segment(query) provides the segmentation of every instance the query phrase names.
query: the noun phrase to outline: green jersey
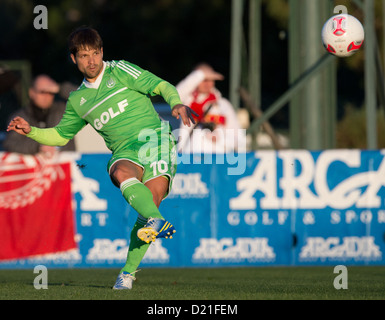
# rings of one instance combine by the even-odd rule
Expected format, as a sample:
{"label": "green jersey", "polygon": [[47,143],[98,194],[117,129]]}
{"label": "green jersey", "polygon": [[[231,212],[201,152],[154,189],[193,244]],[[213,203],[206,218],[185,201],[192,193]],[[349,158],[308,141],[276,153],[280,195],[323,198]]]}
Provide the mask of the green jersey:
{"label": "green jersey", "polygon": [[55,128],[62,138],[70,139],[88,123],[103,137],[107,146],[113,153],[117,153],[121,150],[130,148],[130,144],[135,144],[142,129],[160,129],[161,121],[149,97],[159,93],[172,106],[181,103],[179,96],[174,87],[154,74],[124,60],[116,61],[104,62],[103,71],[93,84],[85,80],[78,89],[70,94],[65,113],[61,121]]}

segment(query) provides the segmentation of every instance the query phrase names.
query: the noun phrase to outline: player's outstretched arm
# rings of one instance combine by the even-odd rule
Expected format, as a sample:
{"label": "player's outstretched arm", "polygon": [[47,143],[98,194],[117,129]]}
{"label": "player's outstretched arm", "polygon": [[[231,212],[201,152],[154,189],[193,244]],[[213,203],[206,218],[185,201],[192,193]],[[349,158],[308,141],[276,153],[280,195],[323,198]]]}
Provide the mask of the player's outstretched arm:
{"label": "player's outstretched arm", "polygon": [[11,120],[7,128],[7,132],[11,131],[12,130],[22,135],[26,135],[31,132],[31,127],[27,121],[21,117],[17,116]]}
{"label": "player's outstretched arm", "polygon": [[63,146],[68,143],[69,139],[63,138],[58,132],[55,128],[39,128],[28,125],[30,124],[26,120],[20,117],[15,117],[10,123],[7,128],[7,132],[12,130],[22,135],[24,135],[38,142],[43,145],[52,146]]}
{"label": "player's outstretched arm", "polygon": [[154,90],[154,93],[162,96],[167,103],[172,107],[172,115],[179,120],[180,119],[182,120],[183,124],[189,127],[193,124],[195,124],[195,121],[192,115],[193,113],[197,118],[198,116],[192,109],[187,106],[183,105],[180,99],[178,92],[175,87],[166,81],[161,81],[158,85]]}

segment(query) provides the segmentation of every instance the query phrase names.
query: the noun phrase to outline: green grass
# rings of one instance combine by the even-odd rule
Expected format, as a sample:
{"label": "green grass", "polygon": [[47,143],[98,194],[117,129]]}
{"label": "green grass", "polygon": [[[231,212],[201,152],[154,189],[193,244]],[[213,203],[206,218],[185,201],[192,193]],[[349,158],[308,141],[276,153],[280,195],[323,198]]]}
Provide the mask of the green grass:
{"label": "green grass", "polygon": [[360,267],[352,266],[348,267],[348,289],[336,290],[333,285],[334,278],[338,275],[333,273],[334,267],[276,267],[234,268],[180,268],[170,269],[150,268],[144,269],[137,274],[137,279],[132,290],[116,291],[111,289],[118,273],[118,269],[48,269],[48,289],[34,289],[33,282],[36,276],[32,270],[0,270],[0,300],[16,300],[20,299],[37,300],[138,300],[245,300],[268,299],[281,300],[294,299],[299,300],[324,299],[329,300],[353,299],[368,300],[385,298],[385,267],[381,266]]}

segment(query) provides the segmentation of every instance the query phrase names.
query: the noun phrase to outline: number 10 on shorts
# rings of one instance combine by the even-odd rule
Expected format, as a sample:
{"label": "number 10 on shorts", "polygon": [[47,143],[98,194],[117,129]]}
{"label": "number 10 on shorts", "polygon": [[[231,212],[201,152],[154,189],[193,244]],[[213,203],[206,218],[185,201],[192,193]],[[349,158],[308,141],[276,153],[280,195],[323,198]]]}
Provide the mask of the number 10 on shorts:
{"label": "number 10 on shorts", "polygon": [[149,167],[153,169],[153,175],[155,176],[159,174],[163,174],[167,172],[168,170],[168,165],[166,161],[164,160],[159,160],[161,161],[152,162]]}

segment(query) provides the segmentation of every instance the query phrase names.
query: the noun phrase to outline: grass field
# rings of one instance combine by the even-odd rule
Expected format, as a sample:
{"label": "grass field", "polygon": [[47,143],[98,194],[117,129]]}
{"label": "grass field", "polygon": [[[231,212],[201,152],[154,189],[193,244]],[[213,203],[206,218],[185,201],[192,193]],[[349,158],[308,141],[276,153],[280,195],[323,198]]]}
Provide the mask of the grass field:
{"label": "grass field", "polygon": [[333,300],[349,299],[372,300],[385,299],[385,267],[381,266],[360,267],[356,266],[348,266],[348,289],[335,289],[333,285],[334,278],[338,275],[333,273],[334,267],[267,267],[245,268],[207,268],[203,269],[185,268],[166,269],[152,268],[143,269],[138,274],[132,290],[116,291],[111,289],[118,273],[118,269],[48,269],[48,289],[35,290],[33,283],[36,276],[32,270],[0,270],[0,300],[97,300],[101,299],[106,300],[249,300],[264,299],[285,300],[289,299],[302,300],[320,299]]}

